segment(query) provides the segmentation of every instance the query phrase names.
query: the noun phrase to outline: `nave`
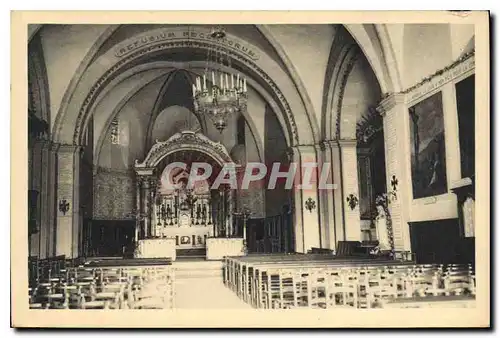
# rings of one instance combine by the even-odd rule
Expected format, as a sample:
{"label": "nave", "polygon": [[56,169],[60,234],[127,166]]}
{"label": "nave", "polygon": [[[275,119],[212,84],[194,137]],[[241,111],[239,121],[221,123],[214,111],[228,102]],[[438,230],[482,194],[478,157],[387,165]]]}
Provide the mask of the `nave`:
{"label": "nave", "polygon": [[[475,33],[474,26],[399,24],[400,35],[382,24],[262,25],[175,25],[161,24],[85,25],[35,25],[28,41],[28,220],[27,235],[31,309],[250,308],[260,309],[410,306],[468,306],[475,303],[475,119]],[[395,48],[404,51],[400,61],[391,59]],[[181,257],[194,252],[196,257]]]}
{"label": "nave", "polygon": [[286,309],[309,308],[327,309],[344,308],[380,308],[475,307],[476,284],[474,267],[469,264],[416,264],[410,261],[390,260],[357,256],[334,256],[327,254],[255,254],[242,257],[227,257],[222,261],[208,261],[198,260],[173,262],[162,259],[128,259],[96,260],[72,267],[64,259],[48,262],[48,266],[38,266],[38,275],[30,287],[30,308],[35,309],[266,309]]}

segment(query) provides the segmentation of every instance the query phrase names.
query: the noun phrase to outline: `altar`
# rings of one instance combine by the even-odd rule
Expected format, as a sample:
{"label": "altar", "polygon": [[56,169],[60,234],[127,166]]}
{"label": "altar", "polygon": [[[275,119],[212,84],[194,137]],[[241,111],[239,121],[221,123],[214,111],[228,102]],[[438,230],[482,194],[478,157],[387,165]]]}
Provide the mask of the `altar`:
{"label": "altar", "polygon": [[170,258],[173,262],[176,258],[176,249],[175,240],[170,238],[152,238],[148,239],[142,239],[137,242],[137,247],[134,256],[136,258]]}
{"label": "altar", "polygon": [[163,142],[156,141],[143,162],[136,161],[135,167],[137,184],[136,197],[135,258],[176,258],[176,249],[206,249],[211,259],[220,259],[227,255],[241,255],[244,251],[244,238],[234,237],[244,232],[236,229],[233,221],[234,201],[234,191],[222,185],[216,189],[211,189],[214,177],[198,178],[194,184],[190,184],[191,167],[192,163],[202,163],[210,166],[215,172],[220,171],[223,165],[232,161],[226,149],[219,143],[211,141],[204,135],[190,131],[184,131]]}

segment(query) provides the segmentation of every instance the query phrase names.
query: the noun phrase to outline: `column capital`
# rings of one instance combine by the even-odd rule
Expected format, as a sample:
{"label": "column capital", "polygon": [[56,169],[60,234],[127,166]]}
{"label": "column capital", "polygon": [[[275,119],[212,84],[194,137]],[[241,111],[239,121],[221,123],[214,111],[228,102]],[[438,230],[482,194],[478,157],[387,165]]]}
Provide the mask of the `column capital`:
{"label": "column capital", "polygon": [[51,140],[45,139],[36,139],[32,144],[34,148],[50,149],[53,143]]}
{"label": "column capital", "polygon": [[50,144],[50,148],[49,150],[54,152],[58,152],[59,148],[60,148],[60,144],[58,143],[53,142]]}
{"label": "column capital", "polygon": [[333,139],[334,140],[324,140],[320,142],[320,146],[322,150],[331,149],[333,147],[338,147],[337,140]]}
{"label": "column capital", "polygon": [[355,139],[334,139],[330,140],[325,140],[321,141],[320,146],[322,150],[333,148],[340,148],[357,147],[357,140]]}
{"label": "column capital", "polygon": [[357,146],[357,140],[355,139],[340,139],[336,140],[339,147],[342,148],[352,148],[352,147],[356,148]]}
{"label": "column capital", "polygon": [[150,176],[147,178],[149,185],[149,187],[153,189],[155,189],[157,187],[158,179],[154,176]]}
{"label": "column capital", "polygon": [[69,144],[58,144],[57,151],[63,153],[74,153],[78,152],[83,151],[83,146],[79,145]]}
{"label": "column capital", "polygon": [[147,189],[151,188],[150,187],[150,182],[151,184],[149,177],[145,176],[147,177],[142,177],[141,181],[142,183],[142,188]]}
{"label": "column capital", "polygon": [[146,177],[151,176],[154,174],[155,168],[150,168],[144,167],[146,168],[136,168],[135,170],[137,178],[138,177]]}
{"label": "column capital", "polygon": [[406,95],[402,93],[391,93],[383,97],[376,109],[378,113],[382,116],[383,116],[388,112],[398,105],[403,104],[405,103]]}
{"label": "column capital", "polygon": [[136,179],[136,187],[139,188],[141,187],[142,183],[142,178],[139,176],[137,176]]}
{"label": "column capital", "polygon": [[45,140],[41,142],[42,144],[42,148],[44,149],[51,150],[53,146],[53,142],[49,140]]}
{"label": "column capital", "polygon": [[318,145],[316,144],[298,144],[300,145],[295,145],[290,147],[291,149],[295,149],[301,153],[309,151],[314,151]]}

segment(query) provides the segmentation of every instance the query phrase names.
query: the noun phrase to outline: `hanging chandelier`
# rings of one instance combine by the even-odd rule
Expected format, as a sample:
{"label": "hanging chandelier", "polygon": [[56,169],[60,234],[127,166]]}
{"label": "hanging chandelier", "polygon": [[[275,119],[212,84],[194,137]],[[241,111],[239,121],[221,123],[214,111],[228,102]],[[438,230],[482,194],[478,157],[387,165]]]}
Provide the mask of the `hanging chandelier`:
{"label": "hanging chandelier", "polygon": [[193,91],[194,107],[196,111],[209,117],[218,131],[221,132],[226,128],[228,117],[233,114],[245,110],[247,103],[247,88],[246,79],[238,73],[229,72],[225,72],[223,68],[231,69],[231,64],[229,56],[225,53],[222,47],[226,34],[222,27],[218,27],[213,29],[210,36],[216,42],[217,48],[208,50],[206,66],[202,75],[196,78],[196,82],[193,86]]}

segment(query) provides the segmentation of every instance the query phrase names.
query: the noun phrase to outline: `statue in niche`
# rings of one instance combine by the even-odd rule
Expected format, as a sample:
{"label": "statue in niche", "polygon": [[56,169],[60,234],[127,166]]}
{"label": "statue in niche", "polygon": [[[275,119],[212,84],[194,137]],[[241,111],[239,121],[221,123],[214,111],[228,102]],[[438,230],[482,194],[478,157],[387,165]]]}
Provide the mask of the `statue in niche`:
{"label": "statue in niche", "polygon": [[390,244],[389,235],[387,227],[387,216],[383,206],[381,205],[377,205],[376,229],[377,238],[379,243],[378,245],[378,249],[383,252],[384,251],[389,251],[392,249]]}

